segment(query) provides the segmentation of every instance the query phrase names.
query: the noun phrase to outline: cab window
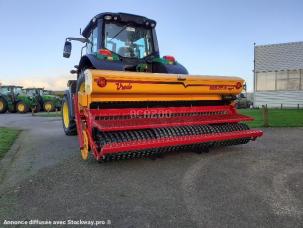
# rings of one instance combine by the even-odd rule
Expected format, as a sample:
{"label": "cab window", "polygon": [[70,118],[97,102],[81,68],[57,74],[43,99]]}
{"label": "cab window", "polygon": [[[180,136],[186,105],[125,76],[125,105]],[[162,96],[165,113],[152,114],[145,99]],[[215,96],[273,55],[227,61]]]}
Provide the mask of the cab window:
{"label": "cab window", "polygon": [[91,33],[89,37],[90,42],[87,45],[87,54],[91,54],[92,53],[97,52],[98,48],[98,30],[96,27]]}

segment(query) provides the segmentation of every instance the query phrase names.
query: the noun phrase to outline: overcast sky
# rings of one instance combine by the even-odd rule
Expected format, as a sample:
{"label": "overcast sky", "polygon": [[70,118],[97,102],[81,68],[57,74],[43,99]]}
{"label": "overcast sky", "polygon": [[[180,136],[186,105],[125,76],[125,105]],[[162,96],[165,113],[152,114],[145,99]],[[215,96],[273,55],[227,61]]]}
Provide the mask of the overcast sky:
{"label": "overcast sky", "polygon": [[17,83],[24,86],[43,86],[49,89],[65,89],[67,80],[75,77],[68,73],[72,66],[78,63],[80,54],[80,45],[74,43],[72,56],[69,60],[62,57],[63,44],[67,36],[78,36],[80,27],[84,28],[90,19],[96,14],[107,11],[132,13],[145,16],[154,19],[158,22],[157,27],[158,39],[161,55],[172,55],[193,74],[222,75],[240,76],[246,79],[250,90],[252,89],[253,49],[253,43],[262,44],[291,42],[303,40],[303,31],[302,27],[303,15],[303,0],[298,0],[244,1],[228,0],[224,1],[214,0],[188,0],[184,1],[162,0],[145,1],[141,0],[89,0],[83,1],[43,0],[0,0],[0,27],[1,31],[0,40],[1,47],[0,64],[0,83]]}

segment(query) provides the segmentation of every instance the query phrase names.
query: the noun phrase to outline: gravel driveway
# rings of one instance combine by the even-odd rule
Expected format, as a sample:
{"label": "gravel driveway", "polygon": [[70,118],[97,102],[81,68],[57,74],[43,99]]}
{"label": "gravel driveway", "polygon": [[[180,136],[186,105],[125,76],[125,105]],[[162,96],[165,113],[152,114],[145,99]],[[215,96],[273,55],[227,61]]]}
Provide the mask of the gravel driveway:
{"label": "gravel driveway", "polygon": [[0,227],[3,220],[29,220],[33,219],[46,220],[110,220],[112,227],[290,227],[303,227],[303,128],[265,129],[265,136],[255,142],[243,145],[216,149],[207,154],[181,153],[174,153],[157,160],[144,159],[123,161],[100,164],[92,159],[86,162],[81,160],[76,136],[68,137],[63,134],[60,118],[34,117],[29,114],[22,115],[14,114],[5,114],[0,116],[0,126],[16,127],[24,130],[7,155],[0,163]]}

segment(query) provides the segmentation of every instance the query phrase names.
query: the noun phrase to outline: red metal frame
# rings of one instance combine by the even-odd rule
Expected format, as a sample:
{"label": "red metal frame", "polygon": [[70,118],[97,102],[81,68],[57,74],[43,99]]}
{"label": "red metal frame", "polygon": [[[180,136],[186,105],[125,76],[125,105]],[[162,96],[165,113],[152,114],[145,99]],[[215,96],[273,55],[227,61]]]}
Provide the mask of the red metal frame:
{"label": "red metal frame", "polygon": [[[90,115],[95,119],[94,123],[94,127],[96,127],[100,130],[105,132],[108,131],[131,130],[140,129],[155,128],[175,126],[198,125],[245,122],[253,120],[253,118],[236,113],[233,107],[225,105],[227,106],[206,106],[184,107],[154,108],[144,108],[122,109],[91,110],[89,110]],[[160,118],[154,118],[158,114],[166,114],[168,115]],[[182,116],[174,116],[174,114],[178,114]],[[128,116],[131,118],[123,118]],[[115,117],[122,117],[120,118],[113,118]],[[208,114],[206,115],[200,115],[202,114]]]}
{"label": "red metal frame", "polygon": [[253,120],[252,118],[241,115],[234,114],[232,115],[225,115],[203,116],[175,117],[158,118],[160,119],[152,118],[135,118],[124,120],[96,120],[94,123],[95,127],[105,132],[106,131],[130,130],[139,129],[155,128],[176,126],[197,125],[215,124],[226,123],[234,123]]}
{"label": "red metal frame", "polygon": [[125,108],[117,109],[90,109],[89,111],[92,115],[97,116],[107,117],[112,116],[126,116],[131,115],[134,113],[141,113],[141,114],[145,112],[156,113],[161,113],[165,112],[174,113],[187,113],[208,112],[227,112],[228,114],[232,114],[236,113],[235,109],[233,106],[229,105],[224,105],[220,106],[202,106],[182,107],[178,107],[156,108],[133,108],[129,109]]}
{"label": "red metal frame", "polygon": [[84,148],[83,147],[84,140],[83,139],[82,131],[85,130],[88,136],[89,146],[92,151],[93,151],[94,155],[97,160],[100,160],[101,156],[100,152],[98,150],[93,138],[92,131],[94,124],[94,116],[89,114],[88,109],[85,108],[80,110],[79,108],[78,101],[78,95],[75,94],[73,97],[75,115],[77,130],[78,134],[78,138],[80,149]]}
{"label": "red metal frame", "polygon": [[[129,151],[149,149],[177,145],[182,145],[215,141],[220,141],[244,138],[254,139],[261,136],[264,132],[257,130],[250,130],[229,132],[198,135],[182,136],[157,139],[124,142],[107,144],[102,148],[98,150],[98,146],[95,144],[92,133],[93,127],[103,132],[110,131],[127,130],[153,128],[177,126],[214,124],[225,123],[236,123],[244,121],[251,121],[253,118],[238,114],[233,106],[229,105],[221,106],[205,106],[183,107],[153,108],[112,109],[104,109],[100,110],[96,109],[79,108],[78,103],[78,96],[74,95],[73,99],[74,103],[75,115],[77,126],[78,136],[80,148],[83,148],[83,138],[82,131],[85,130],[88,135],[90,148],[93,152],[96,159],[99,160],[106,154],[117,153],[125,151]],[[166,113],[173,116],[168,116],[161,118],[156,118],[150,115],[156,115]]]}

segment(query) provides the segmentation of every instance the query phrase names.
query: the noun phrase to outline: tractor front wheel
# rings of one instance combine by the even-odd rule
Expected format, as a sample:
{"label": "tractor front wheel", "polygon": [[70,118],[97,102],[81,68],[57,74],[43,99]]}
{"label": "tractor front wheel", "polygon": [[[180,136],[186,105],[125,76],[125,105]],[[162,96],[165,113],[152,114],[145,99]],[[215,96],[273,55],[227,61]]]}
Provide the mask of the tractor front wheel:
{"label": "tractor front wheel", "polygon": [[89,147],[89,142],[88,135],[86,131],[87,130],[83,130],[82,134],[83,138],[83,146],[80,150],[81,152],[81,156],[83,160],[87,160],[89,157],[90,148]]}
{"label": "tractor front wheel", "polygon": [[74,119],[72,119],[70,114],[68,100],[66,96],[65,95],[62,101],[62,108],[61,112],[62,114],[62,118],[63,128],[66,135],[76,135],[77,133],[76,123]]}
{"label": "tractor front wheel", "polygon": [[51,101],[46,101],[45,103],[44,101],[43,107],[46,112],[53,112],[55,109],[54,103]]}
{"label": "tractor front wheel", "polygon": [[21,101],[19,101],[16,106],[17,112],[20,113],[27,113],[29,111],[29,107],[25,102]]}
{"label": "tractor front wheel", "polygon": [[4,113],[8,110],[8,106],[6,100],[4,98],[0,97],[0,113]]}

